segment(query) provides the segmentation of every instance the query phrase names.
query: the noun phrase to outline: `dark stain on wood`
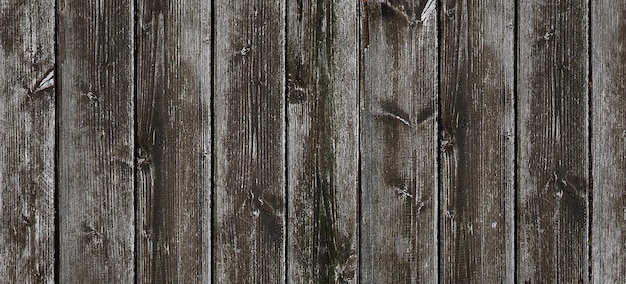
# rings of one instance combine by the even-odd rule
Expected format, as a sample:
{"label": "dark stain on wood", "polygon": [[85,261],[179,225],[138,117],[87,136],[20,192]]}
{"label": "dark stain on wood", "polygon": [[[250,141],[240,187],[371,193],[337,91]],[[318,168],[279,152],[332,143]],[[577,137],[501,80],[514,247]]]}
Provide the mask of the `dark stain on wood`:
{"label": "dark stain on wood", "polygon": [[[340,104],[342,96],[356,97],[356,90],[352,87],[353,93],[341,94],[343,89],[338,88],[341,77],[352,70],[344,70],[348,62],[337,62],[337,53],[343,57],[350,48],[340,43],[351,41],[350,35],[339,35],[337,29],[339,20],[357,16],[346,14],[346,10],[332,1],[302,1],[295,7],[289,8],[288,25],[287,72],[289,76],[289,92],[298,104],[289,108],[290,124],[296,124],[295,129],[303,127],[311,127],[304,131],[288,132],[289,142],[300,144],[291,146],[302,156],[291,157],[295,174],[290,175],[290,204],[289,224],[294,227],[293,231],[302,232],[289,238],[289,256],[296,259],[289,260],[291,269],[288,274],[288,281],[301,282],[313,281],[317,283],[350,283],[355,281],[357,267],[354,248],[357,236],[343,233],[355,228],[356,224],[345,223],[351,219],[341,218],[342,211],[355,213],[352,220],[356,220],[356,203],[352,200],[342,200],[338,198],[352,189],[356,194],[356,188],[351,188],[349,183],[344,185],[345,175],[353,175],[358,166],[335,167],[337,156],[343,156],[350,153],[334,148],[343,134],[338,131],[352,131],[347,125],[352,124],[340,118],[346,114],[337,112],[348,112],[357,106]],[[355,33],[352,43],[357,43],[357,38]],[[344,84],[356,83],[347,80]],[[293,252],[292,248],[300,249]]]}
{"label": "dark stain on wood", "polygon": [[402,23],[407,24],[412,21],[410,14],[405,10],[404,5],[398,5],[399,3],[394,5],[393,3],[381,2],[380,7],[381,14],[383,19],[390,20],[398,20]]}
{"label": "dark stain on wood", "polygon": [[529,278],[536,282],[576,282],[581,277],[588,278],[588,223],[587,192],[589,176],[588,87],[589,60],[588,55],[588,1],[561,1],[532,4],[527,2],[519,6],[520,16],[529,19],[519,23],[519,58],[528,58],[518,63],[518,136],[519,154],[518,163],[520,198],[517,229],[520,250],[517,257],[520,277]]}
{"label": "dark stain on wood", "polygon": [[[284,197],[285,181],[285,149],[284,132],[285,110],[284,35],[285,19],[284,2],[259,0],[251,3],[235,2],[215,3],[215,15],[229,15],[225,17],[217,17],[215,23],[216,38],[215,63],[216,78],[227,77],[228,83],[216,88],[215,105],[222,105],[222,110],[216,112],[216,173],[215,180],[217,188],[226,188],[230,190],[215,192],[216,230],[237,233],[217,234],[214,248],[216,271],[220,275],[215,281],[232,283],[255,282],[271,283],[284,281],[285,205]],[[268,204],[273,210],[255,213],[249,198],[251,188],[255,198],[268,198]]]}
{"label": "dark stain on wood", "polygon": [[[206,201],[211,189],[206,187],[211,177],[205,170],[211,160],[206,154],[204,137],[211,134],[211,129],[207,129],[204,111],[208,108],[209,93],[203,86],[207,76],[205,59],[208,52],[203,46],[207,36],[206,31],[210,21],[210,15],[201,1],[183,0],[174,3],[163,1],[139,1],[137,27],[138,35],[138,73],[136,153],[137,163],[137,215],[139,219],[137,239],[138,261],[137,278],[141,282],[204,282],[208,277],[207,273],[211,263],[206,259],[210,253],[204,244],[208,238],[210,226],[203,221],[210,210]],[[184,36],[183,27],[196,36],[190,37]]]}
{"label": "dark stain on wood", "polygon": [[426,4],[418,1],[378,1],[369,3],[369,45],[363,49],[361,95],[362,102],[361,119],[362,154],[361,176],[362,196],[362,252],[362,282],[384,283],[435,282],[434,258],[422,257],[434,248],[433,238],[422,229],[433,225],[429,210],[434,192],[434,168],[427,162],[435,160],[435,139],[434,124],[424,122],[435,113],[430,106],[436,96],[436,80],[416,70],[429,70],[436,67],[436,50],[434,42],[436,32],[433,26],[435,18],[427,16],[429,22],[421,23],[421,17],[415,9]]}
{"label": "dark stain on wood", "polygon": [[360,33],[361,43],[360,42],[361,46],[362,49],[366,49],[368,47],[369,43],[369,17],[368,0],[361,0],[360,11],[359,9],[360,14],[360,18],[362,19],[360,24],[361,29]]}
{"label": "dark stain on wood", "polygon": [[411,126],[411,119],[408,113],[402,109],[395,103],[389,100],[380,101],[380,105],[384,113],[383,117],[389,118],[395,122],[400,122],[408,126]]}
{"label": "dark stain on wood", "polygon": [[[185,0],[95,1],[7,0],[0,4],[0,159],[0,242],[0,282],[259,282],[374,283],[483,281],[488,282],[625,282],[624,255],[624,172],[626,30],[626,8],[621,0],[493,1],[487,5],[469,0],[442,0],[438,22],[421,22],[430,0],[292,1],[255,0],[250,2]],[[213,24],[208,6],[216,6],[215,39],[201,32]],[[206,124],[216,114],[216,135]],[[210,196],[212,178],[216,180],[214,206]],[[427,140],[437,126],[440,140]],[[511,85],[517,85],[516,102],[511,99]],[[435,154],[439,154],[440,175],[436,175]],[[285,27],[284,5],[291,8]],[[133,100],[135,83],[138,91],[136,109]],[[515,218],[510,211],[516,193]],[[439,269],[428,262],[439,257]],[[57,252],[54,245],[54,229],[58,235]],[[54,225],[55,206],[60,217]],[[345,115],[358,112],[356,120]]]}
{"label": "dark stain on wood", "polygon": [[403,0],[388,0],[384,2],[380,2],[381,12],[382,18],[387,21],[395,22],[398,26],[402,26],[407,25],[411,27],[421,23],[422,19],[421,20],[422,15],[427,8],[428,0],[411,1]]}
{"label": "dark stain on wood", "polygon": [[[513,242],[507,228],[512,224],[510,204],[513,200],[513,140],[506,140],[506,134],[513,129],[513,42],[513,34],[506,26],[506,22],[513,21],[513,1],[498,1],[486,6],[477,5],[471,1],[444,1],[440,18],[441,37],[440,46],[440,87],[440,116],[441,147],[440,158],[440,184],[442,188],[440,222],[441,229],[440,279],[445,282],[473,281],[494,282],[512,282],[514,274],[510,248]],[[486,202],[490,204],[488,209],[480,205]],[[488,31],[482,28],[490,24]],[[496,78],[490,74],[499,74]]]}
{"label": "dark stain on wood", "polygon": [[[407,194],[414,194],[414,190],[412,187],[414,180],[407,180],[405,175],[401,169],[411,165],[411,157],[405,157],[401,151],[401,147],[407,131],[403,130],[403,128],[410,125],[410,118],[408,114],[400,108],[397,104],[390,101],[381,101],[381,108],[390,115],[384,115],[385,120],[384,133],[383,135],[384,139],[385,151],[387,155],[384,159],[384,180],[385,184],[396,190],[396,195],[403,191]],[[409,184],[411,188],[409,189]]]}
{"label": "dark stain on wood", "polygon": [[[60,109],[58,135],[58,163],[58,204],[60,220],[58,229],[67,233],[59,234],[60,268],[59,282],[85,282],[86,280],[108,282],[128,282],[134,279],[134,185],[132,171],[127,165],[133,162],[134,66],[132,25],[133,17],[133,1],[102,2],[60,1],[58,9],[60,16],[57,31],[63,42],[58,44],[65,49],[64,60],[58,68],[61,87],[57,95]],[[80,229],[82,220],[93,220],[94,227],[101,237],[88,239]],[[81,94],[88,94],[91,90],[98,98],[96,103]]]}
{"label": "dark stain on wood", "polygon": [[294,104],[300,104],[306,101],[307,100],[307,96],[306,94],[303,90],[297,89],[293,89],[288,91],[288,95],[287,99],[289,103]]}
{"label": "dark stain on wood", "polygon": [[0,47],[7,52],[17,52],[18,47],[23,44],[23,37],[26,35],[20,31],[21,23],[25,14],[24,6],[29,5],[29,0],[14,0],[16,1],[11,1],[7,4],[0,7],[0,22],[3,26],[0,30]]}
{"label": "dark stain on wood", "polygon": [[[332,283],[337,279],[335,267],[346,260],[337,258],[339,254],[335,241],[339,238],[334,217],[336,217],[337,201],[334,191],[338,189],[334,186],[335,171],[334,167],[335,159],[331,138],[335,135],[332,107],[332,90],[329,85],[331,81],[327,63],[324,57],[329,56],[326,51],[317,51],[313,56],[319,60],[321,66],[315,66],[321,71],[317,74],[319,82],[310,82],[311,86],[315,91],[314,102],[310,104],[309,111],[314,114],[315,119],[310,132],[305,155],[307,178],[312,184],[311,190],[313,206],[313,253],[312,257],[318,272],[316,282],[321,283]],[[329,34],[319,29],[315,36],[333,44]],[[323,21],[330,25],[333,19],[322,19],[318,18],[314,26],[322,26]],[[322,7],[318,6],[318,13],[321,14],[330,7]],[[312,74],[306,77],[310,80],[316,80]],[[317,1],[321,4],[326,1]]]}

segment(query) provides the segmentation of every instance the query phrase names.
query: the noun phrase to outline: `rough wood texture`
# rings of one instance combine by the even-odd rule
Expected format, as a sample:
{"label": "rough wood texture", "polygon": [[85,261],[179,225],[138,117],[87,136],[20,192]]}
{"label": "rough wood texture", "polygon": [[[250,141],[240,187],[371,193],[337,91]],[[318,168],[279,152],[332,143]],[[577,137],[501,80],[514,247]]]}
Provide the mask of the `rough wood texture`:
{"label": "rough wood texture", "polygon": [[440,13],[441,33],[440,76],[441,92],[440,151],[441,174],[440,178],[441,194],[441,249],[440,258],[441,280],[445,283],[472,282],[489,283],[512,283],[514,274],[514,217],[513,213],[514,195],[514,106],[513,97],[514,75],[514,0],[488,1],[456,0],[444,0]]}
{"label": "rough wood texture", "polygon": [[591,241],[592,245],[593,283],[626,283],[626,233],[626,190],[626,149],[624,145],[626,136],[626,1],[598,0],[592,2],[592,72],[593,76],[592,117],[593,122],[592,126],[593,204],[593,213]]}
{"label": "rough wood texture", "polygon": [[436,160],[437,74],[437,15],[435,1],[366,1],[362,3],[361,51],[362,55],[361,109],[362,201],[361,236],[362,242],[361,279],[363,283],[433,283],[436,279],[437,266],[436,225],[437,221]]}
{"label": "rough wood texture", "polygon": [[221,283],[277,283],[285,281],[285,191],[286,187],[285,164],[285,41],[285,1],[263,0],[245,1],[233,1],[219,0],[214,3],[216,17],[215,22],[215,92],[214,97],[215,139],[214,156],[215,162],[214,219],[214,281]]}
{"label": "rough wood texture", "polygon": [[25,0],[27,1],[0,1],[0,283],[52,283],[54,279],[54,143],[55,112],[54,83],[54,1]]}
{"label": "rough wood texture", "polygon": [[589,182],[588,107],[588,1],[523,1],[519,3],[518,72],[517,84],[518,140],[518,207],[517,240],[518,245],[517,266],[517,280],[532,283],[576,283],[588,281],[588,186]]}
{"label": "rough wood texture", "polygon": [[210,244],[211,209],[210,205],[211,175],[211,18],[210,2],[198,0],[161,1],[144,0],[138,1],[137,44],[138,48],[137,83],[137,192],[137,262],[138,283],[210,283]]}
{"label": "rough wood texture", "polygon": [[105,1],[60,0],[58,4],[58,48],[59,78],[57,93],[59,97],[58,165],[60,268],[60,283],[114,282],[127,283],[134,281],[134,209],[133,152],[134,146],[133,115],[134,101],[133,86],[133,24],[134,8],[131,0]]}
{"label": "rough wood texture", "polygon": [[439,0],[136,0],[0,0],[0,283],[58,282],[63,283],[286,283],[553,283],[626,283],[626,59],[626,2],[619,0]]}
{"label": "rough wood texture", "polygon": [[288,119],[288,191],[289,201],[287,241],[288,283],[356,283],[358,263],[358,176],[359,168],[357,66],[358,61],[357,1],[306,0],[302,1],[288,1],[287,27]]}

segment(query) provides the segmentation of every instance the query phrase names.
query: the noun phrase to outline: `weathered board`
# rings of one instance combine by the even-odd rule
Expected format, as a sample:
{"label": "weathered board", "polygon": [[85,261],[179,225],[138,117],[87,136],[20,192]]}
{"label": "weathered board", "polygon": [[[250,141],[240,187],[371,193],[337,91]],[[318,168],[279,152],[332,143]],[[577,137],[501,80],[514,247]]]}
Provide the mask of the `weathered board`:
{"label": "weathered board", "polygon": [[532,283],[572,283],[587,282],[589,269],[588,228],[589,141],[588,130],[588,1],[523,1],[519,3],[517,86],[517,142],[518,146],[517,165],[517,182],[518,190],[516,236],[518,246],[517,263],[517,280]]}
{"label": "weathered board", "polygon": [[52,283],[54,279],[54,231],[54,205],[55,191],[54,155],[55,139],[54,135],[55,119],[54,72],[54,1],[27,0],[29,1],[0,1],[0,283]]}
{"label": "weathered board", "polygon": [[0,0],[0,283],[40,282],[345,283],[529,282],[626,283],[626,194],[626,3],[610,0],[490,0],[294,0],[172,0],[57,0]]}
{"label": "weathered board", "polygon": [[107,1],[62,0],[57,2],[58,30],[57,78],[58,114],[58,158],[59,256],[59,283],[113,282],[118,283],[128,283],[134,280],[134,254],[135,240],[133,160],[134,138],[134,77],[133,38],[134,6],[131,0]]}
{"label": "weathered board", "polygon": [[305,0],[287,2],[287,52],[286,57],[287,71],[287,110],[288,120],[287,139],[288,175],[287,282],[292,283],[356,283],[358,270],[358,176],[359,168],[358,127],[359,123],[358,108],[358,64],[357,1]]}
{"label": "weathered board", "polygon": [[441,280],[445,283],[514,283],[514,144],[515,135],[514,104],[514,0],[489,1],[445,0],[440,11],[441,46],[440,61],[440,152],[440,225],[441,247],[440,258]]}
{"label": "weathered board", "polygon": [[361,282],[366,283],[433,283],[437,278],[437,216],[437,139],[437,20],[436,1],[363,1],[361,8],[361,47],[362,59],[360,99],[361,103],[361,190],[362,198],[361,213]]}
{"label": "weathered board", "polygon": [[285,163],[286,153],[285,36],[286,2],[271,0],[237,1],[219,0],[214,2],[215,26],[214,66],[215,88],[213,107],[215,142],[213,155],[215,170],[214,210],[213,279],[219,283],[284,283],[286,274],[285,262],[286,168]]}
{"label": "weathered board", "polygon": [[626,227],[624,223],[626,219],[626,150],[624,146],[626,136],[626,1],[596,0],[592,2],[591,42],[592,46],[592,123],[592,147],[593,199],[591,240],[592,248],[592,283],[626,283]]}
{"label": "weathered board", "polygon": [[137,2],[137,112],[136,136],[137,174],[137,280],[141,283],[208,283],[211,279],[211,241],[211,79],[211,2],[199,0],[155,1],[142,0]]}

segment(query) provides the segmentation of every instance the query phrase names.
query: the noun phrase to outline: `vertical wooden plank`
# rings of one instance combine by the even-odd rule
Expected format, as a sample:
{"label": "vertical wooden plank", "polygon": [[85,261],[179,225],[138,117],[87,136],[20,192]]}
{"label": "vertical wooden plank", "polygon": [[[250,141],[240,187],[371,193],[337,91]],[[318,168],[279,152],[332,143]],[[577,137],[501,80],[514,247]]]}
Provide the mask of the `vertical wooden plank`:
{"label": "vertical wooden plank", "polygon": [[10,1],[0,1],[0,218],[0,283],[53,283],[54,277],[54,146],[55,109],[54,88],[54,1],[40,1],[36,0]]}
{"label": "vertical wooden plank", "polygon": [[522,1],[519,5],[517,87],[518,135],[518,221],[517,225],[518,263],[518,280],[533,283],[576,283],[588,281],[588,205],[587,190],[589,182],[588,89],[588,1],[573,0],[569,1]]}
{"label": "vertical wooden plank", "polygon": [[285,281],[285,191],[286,187],[285,166],[285,8],[285,1],[265,0],[239,1],[215,0],[215,92],[214,96],[215,140],[214,153],[215,165],[214,216],[215,220],[214,249],[214,280],[219,283],[279,283]]}
{"label": "vertical wooden plank", "polygon": [[512,283],[514,275],[514,214],[514,103],[513,99],[514,73],[514,0],[483,1],[465,0],[444,0],[440,15],[441,29],[441,82],[441,130],[440,134],[441,192],[441,280],[446,283],[469,282],[494,283]]}
{"label": "vertical wooden plank", "polygon": [[362,59],[361,106],[362,212],[361,224],[362,283],[434,283],[437,278],[437,248],[436,244],[437,204],[437,158],[436,123],[437,111],[437,15],[435,1],[362,1],[362,38],[361,47]]}
{"label": "vertical wooden plank", "polygon": [[358,254],[358,176],[359,167],[358,128],[359,121],[358,112],[357,70],[358,64],[357,1],[306,0],[288,2],[287,22],[288,124],[288,216],[287,241],[288,283],[353,283],[357,282]]}
{"label": "vertical wooden plank", "polygon": [[592,42],[592,79],[593,83],[592,94],[592,146],[593,200],[593,213],[591,241],[592,245],[593,283],[626,283],[626,227],[624,223],[626,219],[626,152],[625,144],[626,135],[626,1],[596,0],[592,3]]}
{"label": "vertical wooden plank", "polygon": [[133,118],[134,101],[133,82],[134,73],[133,42],[133,0],[104,1],[60,0],[58,4],[59,23],[58,27],[59,97],[58,164],[60,252],[60,283],[108,282],[127,283],[134,281],[134,206],[133,151],[134,147]]}
{"label": "vertical wooden plank", "polygon": [[211,1],[191,0],[165,1],[144,0],[138,1],[137,48],[137,165],[137,263],[138,283],[197,283],[210,281],[210,251],[211,135],[210,131],[211,97]]}

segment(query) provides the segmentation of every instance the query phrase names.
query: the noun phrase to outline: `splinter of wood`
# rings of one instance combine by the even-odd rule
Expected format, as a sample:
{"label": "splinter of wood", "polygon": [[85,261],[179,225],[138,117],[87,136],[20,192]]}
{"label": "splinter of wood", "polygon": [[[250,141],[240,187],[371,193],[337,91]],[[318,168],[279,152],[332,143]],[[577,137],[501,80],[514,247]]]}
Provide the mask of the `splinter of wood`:
{"label": "splinter of wood", "polygon": [[45,76],[40,80],[35,82],[31,88],[31,93],[37,93],[42,91],[53,87],[54,85],[54,68],[51,68],[51,69],[47,71]]}

